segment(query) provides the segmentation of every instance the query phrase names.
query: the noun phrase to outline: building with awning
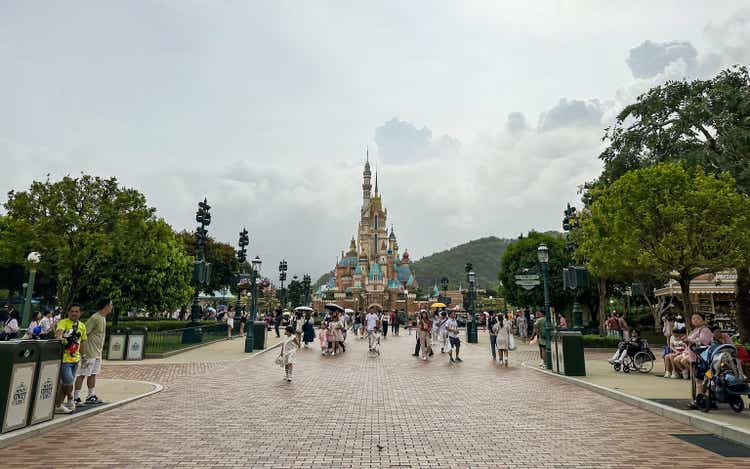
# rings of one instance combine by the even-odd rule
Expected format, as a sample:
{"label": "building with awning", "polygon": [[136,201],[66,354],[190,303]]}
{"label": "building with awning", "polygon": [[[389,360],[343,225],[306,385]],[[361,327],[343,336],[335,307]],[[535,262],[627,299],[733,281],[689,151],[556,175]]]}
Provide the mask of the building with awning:
{"label": "building with awning", "polygon": [[[702,274],[691,281],[690,286],[690,292],[691,312],[701,312],[724,328],[735,328],[736,302],[735,290],[737,275],[735,270],[726,270],[715,273]],[[681,301],[682,297],[681,285],[675,280],[670,280],[665,286],[654,291],[656,297],[668,297]]]}

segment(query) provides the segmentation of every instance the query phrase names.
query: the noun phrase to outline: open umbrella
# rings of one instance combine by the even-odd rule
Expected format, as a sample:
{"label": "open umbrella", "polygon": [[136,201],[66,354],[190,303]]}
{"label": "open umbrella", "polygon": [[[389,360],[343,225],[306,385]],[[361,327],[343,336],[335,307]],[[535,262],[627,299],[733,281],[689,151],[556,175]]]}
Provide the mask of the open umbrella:
{"label": "open umbrella", "polygon": [[355,312],[351,309],[347,308],[343,311],[346,312],[344,313],[351,314]]}
{"label": "open umbrella", "polygon": [[312,312],[314,311],[313,308],[312,308],[305,306],[299,306],[294,309],[294,311],[308,312]]}
{"label": "open umbrella", "polygon": [[344,308],[336,304],[332,303],[329,303],[324,306],[327,310],[334,311],[338,311],[343,312],[344,310]]}
{"label": "open umbrella", "polygon": [[445,308],[446,306],[444,303],[440,302],[436,302],[431,305],[431,308]]}

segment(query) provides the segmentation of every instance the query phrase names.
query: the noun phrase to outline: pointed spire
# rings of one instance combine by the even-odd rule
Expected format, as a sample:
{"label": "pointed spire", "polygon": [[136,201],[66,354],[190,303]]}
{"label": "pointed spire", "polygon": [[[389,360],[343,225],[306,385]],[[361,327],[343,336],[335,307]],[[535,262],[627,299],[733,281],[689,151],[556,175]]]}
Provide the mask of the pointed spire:
{"label": "pointed spire", "polygon": [[378,191],[378,173],[377,166],[376,164],[375,181],[375,194],[377,197]]}

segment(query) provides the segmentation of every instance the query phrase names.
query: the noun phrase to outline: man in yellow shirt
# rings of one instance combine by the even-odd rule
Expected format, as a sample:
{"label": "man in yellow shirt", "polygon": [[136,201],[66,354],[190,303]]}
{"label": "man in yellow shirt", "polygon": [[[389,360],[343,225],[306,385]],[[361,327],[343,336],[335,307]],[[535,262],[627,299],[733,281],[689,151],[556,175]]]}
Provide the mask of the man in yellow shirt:
{"label": "man in yellow shirt", "polygon": [[[77,303],[72,303],[69,308],[67,318],[58,321],[55,333],[55,337],[62,340],[64,349],[60,374],[60,384],[55,402],[55,412],[64,414],[71,413],[75,408],[75,404],[73,398],[73,391],[76,372],[80,359],[80,349],[81,343],[87,339],[85,324],[79,322],[81,311],[81,306]],[[63,404],[63,400],[67,397],[67,405]]]}

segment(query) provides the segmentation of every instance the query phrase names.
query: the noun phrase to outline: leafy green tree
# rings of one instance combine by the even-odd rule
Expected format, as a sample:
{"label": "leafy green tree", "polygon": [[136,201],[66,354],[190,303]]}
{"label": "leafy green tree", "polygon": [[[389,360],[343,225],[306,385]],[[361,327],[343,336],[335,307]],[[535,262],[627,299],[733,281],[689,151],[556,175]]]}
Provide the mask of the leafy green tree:
{"label": "leafy green tree", "polygon": [[663,163],[626,173],[611,185],[593,191],[593,203],[588,214],[582,218],[579,252],[586,258],[589,270],[595,274],[618,278],[640,273],[676,279],[681,286],[684,311],[690,311],[689,284],[697,275],[744,263],[743,249],[750,234],[750,200],[736,191],[734,180],[727,174],[713,176],[696,167],[686,168],[681,163]]}
{"label": "leafy green tree", "polygon": [[66,307],[73,301],[92,302],[99,296],[113,296],[118,307],[139,306],[162,309],[177,307],[188,300],[190,271],[188,267],[189,259],[177,248],[176,239],[168,225],[154,216],[155,209],[148,207],[144,196],[136,190],[120,187],[115,178],[106,179],[84,175],[76,178],[66,177],[56,182],[33,182],[29,190],[20,192],[11,191],[5,204],[7,219],[0,248],[9,263],[22,264],[24,254],[32,250],[41,252],[40,272],[56,279],[58,300]]}
{"label": "leafy green tree", "polygon": [[[720,73],[711,80],[673,81],[653,88],[624,109],[606,135],[609,145],[600,157],[606,165],[600,179],[594,183],[594,187],[610,184],[629,171],[663,162],[678,161],[701,166],[708,172],[729,172],[736,181],[737,188],[741,193],[750,194],[750,79],[746,67],[734,67]],[[737,269],[737,318],[743,340],[750,340],[750,270],[747,265],[734,265]]]}
{"label": "leafy green tree", "polygon": [[537,248],[541,243],[545,243],[549,250],[549,288],[551,304],[559,311],[567,309],[572,303],[572,298],[569,292],[565,291],[562,284],[562,269],[570,264],[570,259],[566,249],[566,241],[561,236],[531,231],[526,237],[515,240],[505,249],[501,262],[502,268],[498,276],[503,285],[501,293],[507,303],[519,307],[544,305],[543,285],[541,285],[531,290],[526,290],[515,284],[515,275],[523,274],[524,269],[531,269],[538,272],[542,281],[542,274],[538,264],[538,255]]}
{"label": "leafy green tree", "polygon": [[[239,270],[239,262],[236,257],[236,249],[229,244],[217,241],[213,237],[208,237],[205,249],[205,257],[207,262],[211,263],[211,281],[207,286],[203,287],[208,294],[217,291],[228,288],[236,295],[236,274]],[[195,234],[187,231],[181,231],[178,235],[184,246],[185,252],[195,258],[196,252]],[[249,272],[247,261],[245,264],[245,272]]]}

